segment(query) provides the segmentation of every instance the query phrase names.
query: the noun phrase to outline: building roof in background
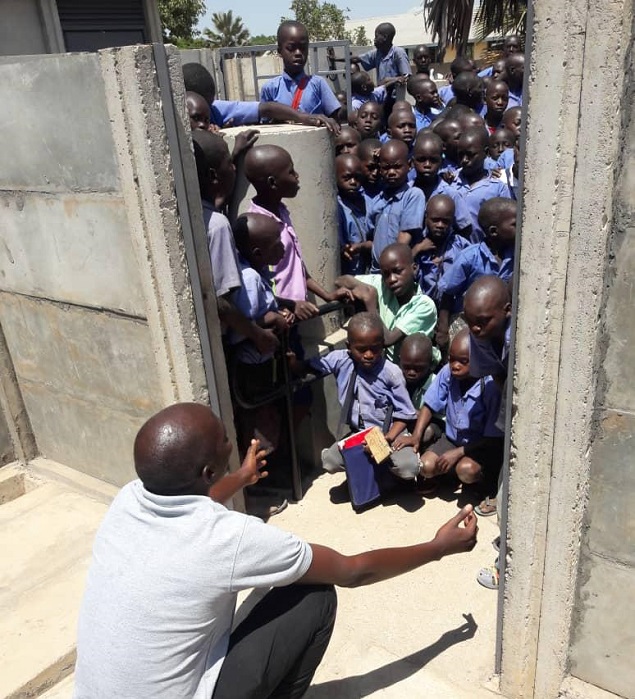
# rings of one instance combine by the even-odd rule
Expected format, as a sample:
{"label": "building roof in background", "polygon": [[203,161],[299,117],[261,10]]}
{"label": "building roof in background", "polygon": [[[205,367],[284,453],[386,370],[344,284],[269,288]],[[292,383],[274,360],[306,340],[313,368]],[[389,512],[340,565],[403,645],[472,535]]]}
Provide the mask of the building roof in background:
{"label": "building roof in background", "polygon": [[[371,41],[374,35],[375,26],[383,22],[394,24],[396,30],[395,44],[399,46],[409,46],[421,44],[436,44],[436,40],[432,36],[425,28],[423,10],[421,6],[416,6],[405,13],[394,15],[384,15],[358,19],[351,19],[346,21],[346,31],[352,31],[361,25],[365,28],[366,34]],[[475,1],[473,19],[470,35],[471,42],[477,34],[474,25],[474,19],[480,3]],[[488,36],[486,40],[491,40],[499,37],[493,34]]]}

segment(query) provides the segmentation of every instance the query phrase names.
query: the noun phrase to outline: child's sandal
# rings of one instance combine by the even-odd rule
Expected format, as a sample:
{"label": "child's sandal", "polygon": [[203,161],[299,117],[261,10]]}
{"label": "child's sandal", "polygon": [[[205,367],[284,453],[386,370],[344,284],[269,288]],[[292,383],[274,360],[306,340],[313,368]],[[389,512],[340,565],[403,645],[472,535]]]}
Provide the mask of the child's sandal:
{"label": "child's sandal", "polygon": [[497,511],[497,507],[496,500],[487,496],[481,503],[474,508],[476,514],[483,517],[487,517],[491,516],[496,515]]}

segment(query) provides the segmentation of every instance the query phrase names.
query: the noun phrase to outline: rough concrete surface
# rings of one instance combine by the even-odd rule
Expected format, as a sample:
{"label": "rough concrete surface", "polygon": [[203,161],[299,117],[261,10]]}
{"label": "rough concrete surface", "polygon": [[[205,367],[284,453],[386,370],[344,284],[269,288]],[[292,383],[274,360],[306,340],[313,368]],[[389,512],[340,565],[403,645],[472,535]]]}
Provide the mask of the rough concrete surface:
{"label": "rough concrete surface", "polygon": [[[479,567],[492,564],[496,555],[490,543],[497,533],[495,518],[479,521],[479,542],[473,552],[450,557],[389,581],[355,590],[338,589],[338,616],[333,638],[306,699],[354,699],[371,696],[401,699],[485,699],[496,696],[493,670],[496,593],[479,586],[474,579]],[[348,503],[334,504],[329,501],[329,490],[342,482],[342,476],[322,475],[315,481],[302,502],[293,505],[269,523],[349,554],[373,548],[412,544],[432,538],[438,527],[457,512],[456,503],[430,499],[421,507],[421,498],[411,493],[399,496],[399,504],[387,504],[357,516]],[[53,561],[66,582],[58,588],[66,620],[61,631],[65,650],[81,599],[81,581],[96,522],[102,517],[104,506],[70,491],[65,485],[50,484],[40,487],[58,492],[51,500],[49,510],[45,504],[29,509],[29,515],[40,526],[51,519],[50,533],[11,554],[20,557],[39,556],[44,563],[38,566],[39,578],[48,578]],[[67,679],[43,695],[48,699],[71,699],[72,679]],[[73,546],[67,547],[66,523],[86,508],[82,515],[87,524],[73,531]],[[236,623],[255,603],[259,595],[253,592],[240,595]],[[54,623],[61,623],[55,609],[43,618]],[[15,569],[12,579],[27,571],[26,562]],[[16,527],[29,531],[14,516]],[[31,662],[32,676],[41,671]],[[73,568],[68,557],[80,560]],[[44,634],[43,652],[50,636]],[[64,542],[62,553],[57,553],[60,542]],[[463,615],[471,615],[469,624]]]}
{"label": "rough concrete surface", "polygon": [[3,563],[0,573],[0,664],[3,669],[0,675],[0,697],[11,699],[39,694],[41,690],[52,685],[71,672],[74,661],[77,616],[95,531],[106,509],[105,505],[80,494],[53,484],[43,484],[0,507],[0,547]]}
{"label": "rough concrete surface", "polygon": [[0,192],[0,208],[3,220],[3,243],[0,247],[0,285],[7,291],[100,308],[107,308],[142,317],[146,316],[146,307],[137,269],[137,262],[128,229],[123,199],[119,195],[91,193],[46,194],[16,190],[12,192]]}
{"label": "rough concrete surface", "polygon": [[[118,174],[97,54],[84,53],[43,56],[17,64],[0,64],[0,101],[2,105],[4,127],[0,133],[0,152],[6,154],[0,165],[0,184],[2,189],[23,189],[41,191],[116,191],[118,187]],[[34,109],[39,118],[27,117]]]}

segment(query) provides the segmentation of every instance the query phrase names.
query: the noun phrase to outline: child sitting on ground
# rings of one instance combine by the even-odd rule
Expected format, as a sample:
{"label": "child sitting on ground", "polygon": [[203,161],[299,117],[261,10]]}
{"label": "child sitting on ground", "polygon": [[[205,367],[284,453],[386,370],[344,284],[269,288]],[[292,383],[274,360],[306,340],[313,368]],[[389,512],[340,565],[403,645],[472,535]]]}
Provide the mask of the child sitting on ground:
{"label": "child sitting on ground", "polygon": [[[333,373],[336,377],[339,403],[343,407],[350,403],[348,414],[342,416],[342,423],[348,427],[347,433],[375,426],[380,427],[390,445],[406,428],[407,423],[416,419],[416,411],[407,392],[403,376],[398,367],[384,357],[384,328],[381,320],[376,314],[365,312],[352,316],[347,329],[347,349],[333,351],[323,357],[316,357],[306,362],[299,362],[294,357],[290,358],[292,371],[299,376],[311,371],[324,375]],[[419,472],[418,456],[411,449],[394,453],[389,462],[390,469],[395,476],[405,480],[414,480]],[[343,459],[337,442],[322,452],[322,468],[331,473],[344,471]],[[349,394],[353,400],[346,401]]]}
{"label": "child sitting on ground", "polygon": [[339,134],[336,135],[335,140],[335,155],[348,154],[348,153],[357,155],[357,149],[361,142],[361,137],[358,131],[352,127],[347,125],[342,125]]}
{"label": "child sitting on ground", "polygon": [[[422,240],[411,242],[414,258],[418,268],[418,282],[423,293],[433,300],[439,310],[442,298],[439,283],[443,275],[449,272],[462,250],[469,247],[469,242],[463,237],[455,233],[452,226],[455,215],[454,210],[454,202],[449,196],[442,194],[433,196],[427,203],[424,221],[425,225]],[[403,235],[400,242],[408,242]]]}
{"label": "child sitting on ground", "polygon": [[362,105],[356,113],[354,120],[354,126],[360,134],[362,140],[370,138],[378,138],[382,127],[383,110],[381,105],[375,102],[369,101]]}
{"label": "child sitting on ground", "polygon": [[[285,252],[280,238],[281,224],[273,218],[259,214],[249,213],[238,217],[234,226],[234,235],[239,254],[240,273],[242,280],[242,286],[233,293],[233,302],[242,313],[260,326],[273,329],[278,333],[284,333],[293,321],[293,315],[287,310],[280,310],[266,275],[268,266],[277,264]],[[236,362],[232,372],[232,386],[235,396],[249,402],[254,402],[274,389],[281,373],[272,352],[263,353],[245,337],[233,331],[228,339],[233,348],[231,361]],[[271,451],[277,449],[280,425],[278,413],[270,404],[254,409],[242,409],[239,399],[237,411],[239,442],[245,452],[255,434],[264,449]]]}
{"label": "child sitting on ground", "polygon": [[266,354],[274,351],[279,345],[279,341],[271,331],[259,326],[237,308],[232,299],[232,293],[241,287],[241,278],[232,229],[222,210],[233,192],[235,180],[235,169],[226,142],[219,136],[204,130],[197,130],[192,132],[192,137],[202,203],[211,266],[214,271],[214,285],[221,323],[249,339],[261,353]]}
{"label": "child sitting on ground", "polygon": [[370,199],[375,198],[383,189],[383,184],[381,181],[379,165],[379,155],[382,144],[379,139],[369,138],[362,141],[357,150],[357,155],[360,160],[361,166],[361,188],[364,194]]}
{"label": "child sitting on ground", "polygon": [[347,154],[336,157],[336,180],[338,191],[338,224],[341,261],[341,269],[343,274],[363,274],[368,271],[372,246],[372,229],[368,216],[368,203],[367,198],[361,191],[361,163],[357,157],[353,155]]}
{"label": "child sitting on ground", "polygon": [[476,279],[485,275],[495,275],[507,283],[513,275],[515,236],[517,206],[514,200],[497,197],[484,202],[479,212],[479,220],[485,232],[485,241],[471,245],[459,252],[452,265],[442,277],[438,284],[439,292],[442,296],[439,314],[438,343],[444,338],[450,324],[450,316],[460,312],[462,308],[462,298]]}
{"label": "child sitting on ground", "polygon": [[418,133],[422,129],[430,126],[440,113],[442,105],[438,93],[436,85],[426,74],[417,74],[409,77],[407,84],[407,91],[415,100],[414,114],[416,121],[416,128]]}
{"label": "child sitting on ground", "polygon": [[466,239],[471,235],[471,218],[462,198],[439,174],[443,158],[443,142],[439,136],[432,132],[424,132],[418,134],[414,144],[413,157],[413,164],[416,175],[413,185],[423,191],[427,203],[434,195],[445,194],[453,200],[455,209],[453,223],[454,231]]}
{"label": "child sitting on ground", "polygon": [[371,271],[379,272],[379,257],[386,246],[397,241],[400,232],[405,232],[417,236],[422,228],[425,206],[425,198],[421,190],[408,186],[409,159],[408,147],[402,140],[392,140],[382,146],[380,153],[380,171],[385,189],[373,200],[370,217],[374,230]]}
{"label": "child sitting on ground", "polygon": [[[432,369],[436,363],[433,357],[433,348],[431,340],[421,332],[407,336],[402,343],[400,353],[400,366],[405,379],[408,392],[415,408],[419,411],[424,407],[423,397],[436,376]],[[421,446],[426,446],[440,437],[444,429],[443,415],[434,415],[430,424],[426,429],[421,440]],[[415,446],[412,436],[402,433],[393,444]]]}
{"label": "child sitting on ground", "polygon": [[488,144],[489,136],[486,129],[477,127],[468,129],[459,137],[458,146],[458,157],[462,167],[452,185],[465,202],[472,219],[472,232],[470,238],[472,243],[480,243],[484,237],[484,233],[478,221],[478,216],[481,205],[487,200],[496,197],[504,197],[509,198],[508,188],[498,179],[490,174],[484,167]]}
{"label": "child sitting on ground", "polygon": [[465,327],[455,337],[450,346],[449,362],[441,370],[424,396],[424,405],[420,412],[413,433],[413,440],[416,445],[430,425],[434,412],[446,412],[445,432],[421,457],[421,475],[427,480],[425,491],[433,493],[439,482],[438,477],[452,472],[465,485],[478,484],[487,491],[495,487],[503,459],[503,433],[496,425],[500,407],[500,391],[491,377],[474,378],[470,373],[470,354],[469,331]]}
{"label": "child sitting on ground", "polygon": [[412,252],[407,245],[397,243],[387,246],[382,252],[379,262],[381,275],[374,274],[353,276],[345,275],[338,278],[335,282],[336,286],[348,289],[356,300],[363,304],[367,311],[378,313],[384,327],[384,343],[387,348],[386,356],[392,361],[397,362],[399,355],[399,345],[405,336],[419,332],[431,337],[435,329],[437,318],[436,308],[433,301],[422,293],[416,281],[416,267],[413,261]]}
{"label": "child sitting on ground", "polygon": [[263,85],[260,98],[262,102],[276,102],[291,106],[294,110],[298,110],[309,114],[323,114],[332,118],[337,118],[341,105],[325,79],[316,75],[307,75],[304,70],[308,57],[309,40],[306,27],[298,21],[286,20],[281,23],[277,31],[278,52],[283,61],[284,71],[281,76],[271,79]]}
{"label": "child sitting on ground", "polygon": [[252,200],[248,211],[252,213],[260,213],[273,218],[282,226],[281,236],[284,246],[284,254],[280,262],[273,267],[274,292],[276,296],[294,302],[293,312],[300,321],[318,315],[318,308],[307,300],[307,290],[326,301],[349,300],[348,293],[340,289],[330,293],[321,287],[310,275],[303,262],[298,238],[291,221],[288,209],[282,199],[295,197],[299,189],[299,178],[290,155],[285,149],[274,145],[252,147],[245,157],[245,174],[256,190],[256,196]]}

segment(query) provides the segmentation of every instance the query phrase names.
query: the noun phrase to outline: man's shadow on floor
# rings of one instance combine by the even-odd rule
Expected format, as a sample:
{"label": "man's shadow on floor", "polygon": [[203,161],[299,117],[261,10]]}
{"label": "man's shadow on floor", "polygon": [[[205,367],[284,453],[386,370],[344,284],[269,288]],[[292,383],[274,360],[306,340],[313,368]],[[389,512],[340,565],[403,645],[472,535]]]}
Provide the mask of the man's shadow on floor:
{"label": "man's shadow on floor", "polygon": [[363,674],[330,681],[311,686],[305,695],[305,699],[359,699],[404,680],[416,673],[436,657],[454,645],[473,638],[478,627],[471,614],[464,614],[465,623],[458,627],[445,632],[436,642],[416,652]]}

